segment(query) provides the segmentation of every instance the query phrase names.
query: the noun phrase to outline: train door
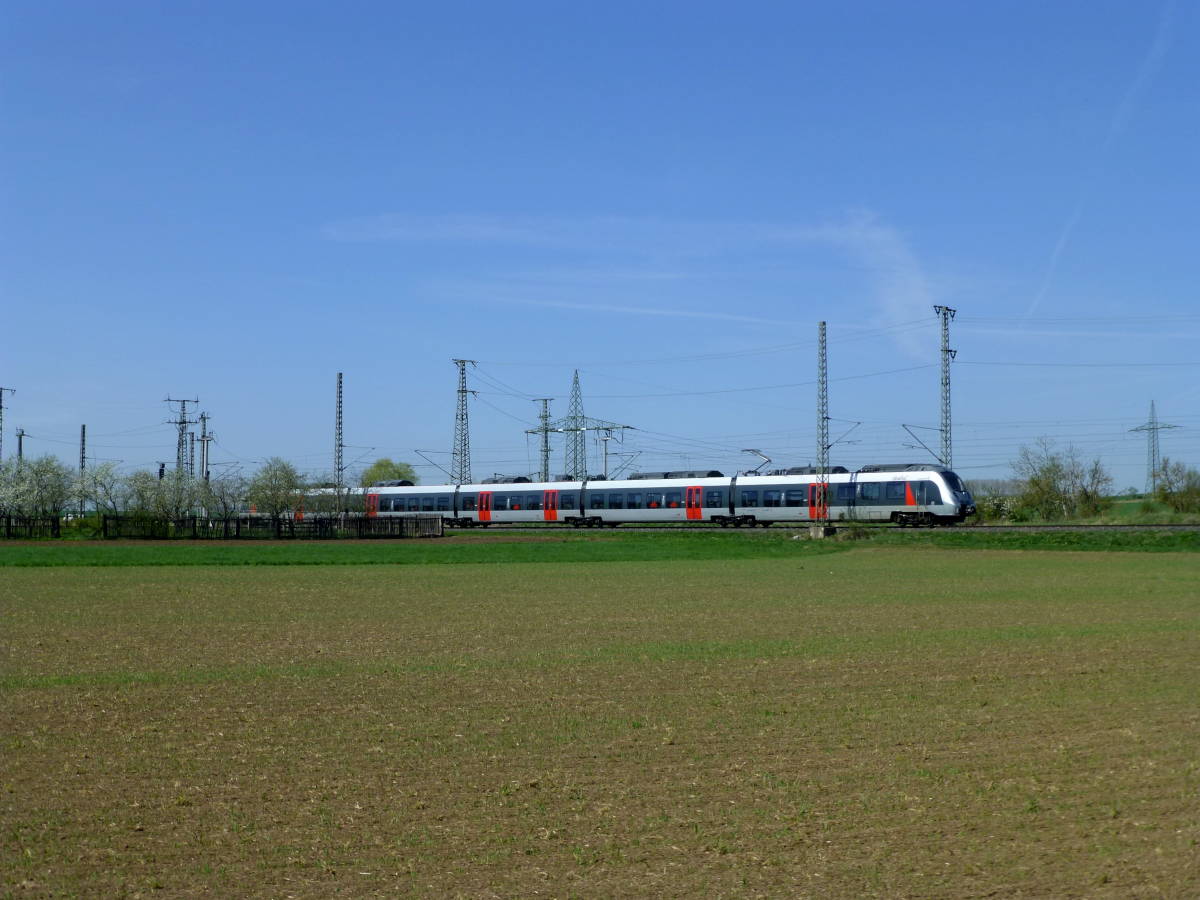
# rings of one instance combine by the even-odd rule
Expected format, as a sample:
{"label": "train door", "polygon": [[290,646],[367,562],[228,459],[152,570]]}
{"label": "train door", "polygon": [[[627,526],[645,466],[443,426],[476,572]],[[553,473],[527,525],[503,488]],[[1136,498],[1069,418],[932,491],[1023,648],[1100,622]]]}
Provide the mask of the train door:
{"label": "train door", "polygon": [[544,521],[558,521],[558,490],[546,490],[544,493],[543,505]]}
{"label": "train door", "polygon": [[488,522],[492,521],[492,492],[481,492],[478,496],[478,521],[483,522]]}
{"label": "train door", "polygon": [[702,503],[702,488],[698,486],[691,486],[686,488],[685,502],[686,510],[686,516],[688,520],[700,520],[703,518]]}
{"label": "train door", "polygon": [[812,483],[808,485],[809,514],[810,520],[824,520],[828,518],[828,484]]}
{"label": "train door", "polygon": [[367,517],[374,517],[378,516],[379,494],[367,493],[365,499],[365,508]]}

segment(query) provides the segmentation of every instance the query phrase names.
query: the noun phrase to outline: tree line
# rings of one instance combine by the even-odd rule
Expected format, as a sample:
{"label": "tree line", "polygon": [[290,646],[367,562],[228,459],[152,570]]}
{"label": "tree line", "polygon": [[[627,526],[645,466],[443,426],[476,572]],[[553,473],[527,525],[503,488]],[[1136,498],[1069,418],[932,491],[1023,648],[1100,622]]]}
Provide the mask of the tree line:
{"label": "tree line", "polygon": [[[1099,516],[1112,506],[1113,479],[1098,457],[1087,460],[1071,445],[1061,449],[1048,439],[1041,439],[1032,446],[1021,446],[1017,459],[1011,463],[1015,478],[1007,484],[992,483],[989,488],[977,491],[976,502],[981,518],[1017,521],[1052,521]],[[1200,513],[1200,472],[1184,464],[1164,458],[1154,477],[1156,487],[1153,498],[1177,513]]]}
{"label": "tree line", "polygon": [[[24,460],[10,459],[0,463],[0,514],[30,517],[58,517],[82,512],[86,515],[145,515],[160,518],[180,518],[202,511],[209,516],[226,519],[250,512],[277,518],[307,504],[308,511],[332,513],[339,510],[332,478],[305,478],[293,464],[277,456],[267,460],[250,477],[238,472],[222,472],[200,480],[174,470],[120,472],[114,462],[102,462],[81,471],[69,467],[51,455]],[[411,465],[385,458],[375,461],[359,478],[361,487],[383,480],[417,480]]]}

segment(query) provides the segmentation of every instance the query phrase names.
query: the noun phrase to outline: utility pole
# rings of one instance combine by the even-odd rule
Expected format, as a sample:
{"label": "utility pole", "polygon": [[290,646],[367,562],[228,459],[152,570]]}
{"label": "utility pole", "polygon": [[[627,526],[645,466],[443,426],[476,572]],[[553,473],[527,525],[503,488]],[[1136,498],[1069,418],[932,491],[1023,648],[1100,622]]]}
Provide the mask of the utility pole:
{"label": "utility pole", "polygon": [[15,389],[3,387],[0,387],[0,463],[3,459],[3,407],[4,394],[6,391],[15,395]]}
{"label": "utility pole", "polygon": [[476,361],[464,359],[452,359],[458,369],[457,406],[451,465],[451,479],[454,484],[472,484],[469,438],[468,395],[476,393],[467,389],[466,372],[466,365],[476,365]]}
{"label": "utility pole", "polygon": [[610,432],[600,437],[600,441],[602,442],[603,456],[603,472],[604,480],[608,480],[608,444],[613,439],[613,435]]}
{"label": "utility pole", "polygon": [[338,371],[336,379],[336,401],[334,447],[334,475],[335,481],[336,511],[341,512],[343,504],[344,476],[343,454],[344,450],[343,435],[343,373]]}
{"label": "utility pole", "polygon": [[199,417],[201,428],[201,435],[199,439],[201,446],[201,457],[200,476],[203,481],[209,482],[209,464],[210,454],[209,443],[215,439],[215,435],[208,432],[207,424],[210,417],[206,412],[202,412]]}
{"label": "utility pole", "polygon": [[553,429],[550,425],[549,404],[553,398],[537,398],[533,402],[541,403],[541,409],[539,415],[539,426],[535,429],[526,430],[527,434],[540,434],[540,463],[539,478],[544,483],[550,481],[550,450],[549,435]]}
{"label": "utility pole", "polygon": [[194,432],[188,431],[188,464],[187,468],[189,478],[195,478],[195,452],[196,436]]}
{"label": "utility pole", "polygon": [[956,310],[945,306],[933,306],[934,312],[941,318],[941,463],[947,468],[952,468],[951,405],[951,392],[950,363],[956,356],[957,351],[949,348],[949,324],[956,314]]}
{"label": "utility pole", "polygon": [[81,425],[80,446],[79,471],[79,512],[81,519],[84,514],[85,492],[84,482],[86,467],[86,424]]}
{"label": "utility pole", "polygon": [[830,451],[827,363],[826,321],[822,321],[819,324],[817,364],[818,374],[817,385],[817,470],[816,496],[818,521],[822,526],[828,524],[829,452]]}
{"label": "utility pole", "polygon": [[18,442],[18,465],[23,461],[23,443],[26,432],[21,428],[17,428],[16,435]]}
{"label": "utility pole", "polygon": [[1157,480],[1161,463],[1158,432],[1162,430],[1180,427],[1172,424],[1159,423],[1157,416],[1154,401],[1151,401],[1150,416],[1148,422],[1129,431],[1134,432],[1143,431],[1147,433],[1147,474],[1146,489],[1147,493],[1152,494],[1157,490]]}

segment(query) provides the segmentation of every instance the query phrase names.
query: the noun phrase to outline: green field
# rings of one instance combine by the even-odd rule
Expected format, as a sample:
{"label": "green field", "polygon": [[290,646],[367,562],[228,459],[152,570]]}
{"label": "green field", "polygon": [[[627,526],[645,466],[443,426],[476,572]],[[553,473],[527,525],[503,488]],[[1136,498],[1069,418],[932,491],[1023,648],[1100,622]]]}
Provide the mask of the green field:
{"label": "green field", "polygon": [[765,535],[496,538],[348,545],[0,545],[0,896],[428,896],[1195,897],[1200,888],[1200,559],[1164,535],[1156,553],[951,548],[962,536],[817,543]]}

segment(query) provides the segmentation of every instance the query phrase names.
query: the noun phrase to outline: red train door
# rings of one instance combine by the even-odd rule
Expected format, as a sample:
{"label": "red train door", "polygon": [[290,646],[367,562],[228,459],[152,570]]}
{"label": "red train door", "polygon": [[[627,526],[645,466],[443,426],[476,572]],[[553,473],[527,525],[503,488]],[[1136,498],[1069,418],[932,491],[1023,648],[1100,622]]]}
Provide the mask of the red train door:
{"label": "red train door", "polygon": [[558,490],[545,490],[544,495],[543,509],[545,521],[558,521]]}
{"label": "red train door", "polygon": [[698,486],[691,486],[686,488],[685,504],[686,506],[686,516],[688,520],[700,520],[703,518],[702,505],[702,488]]}
{"label": "red train door", "polygon": [[492,492],[481,492],[478,496],[478,520],[481,522],[490,522],[492,511]]}
{"label": "red train door", "polygon": [[828,506],[827,497],[828,485],[813,483],[808,485],[809,495],[809,515],[811,520],[822,520],[828,518]]}
{"label": "red train door", "polygon": [[366,496],[366,515],[369,517],[374,517],[378,515],[379,495],[377,494],[368,493]]}

